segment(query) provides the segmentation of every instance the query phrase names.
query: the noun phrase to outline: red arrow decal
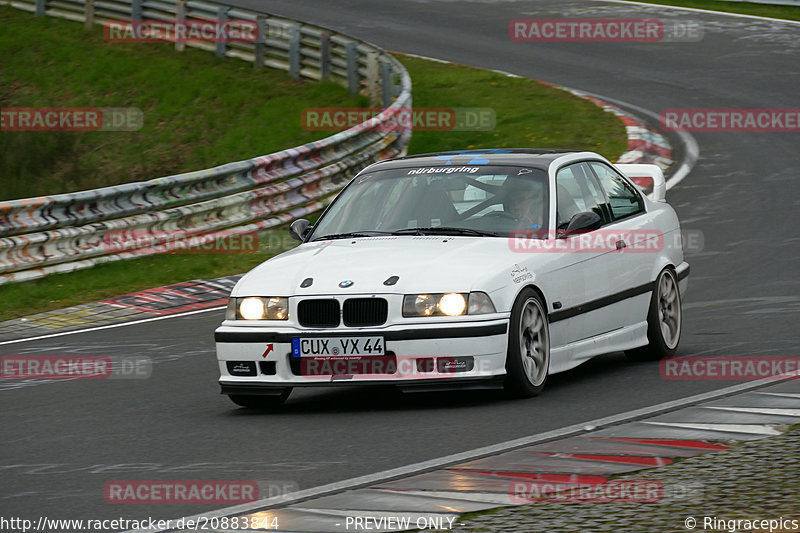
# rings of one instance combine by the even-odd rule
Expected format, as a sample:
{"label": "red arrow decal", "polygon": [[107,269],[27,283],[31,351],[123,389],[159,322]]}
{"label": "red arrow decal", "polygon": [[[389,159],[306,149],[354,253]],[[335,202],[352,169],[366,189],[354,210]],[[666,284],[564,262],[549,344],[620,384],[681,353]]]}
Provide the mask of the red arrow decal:
{"label": "red arrow decal", "polygon": [[268,344],[267,347],[266,351],[262,354],[262,358],[266,358],[268,354],[272,352],[274,348],[273,344]]}

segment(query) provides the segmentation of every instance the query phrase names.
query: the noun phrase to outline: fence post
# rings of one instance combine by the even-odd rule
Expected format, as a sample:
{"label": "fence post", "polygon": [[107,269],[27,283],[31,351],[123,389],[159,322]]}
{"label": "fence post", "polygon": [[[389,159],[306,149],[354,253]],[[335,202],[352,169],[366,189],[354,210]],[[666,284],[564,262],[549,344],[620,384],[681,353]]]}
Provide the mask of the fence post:
{"label": "fence post", "polygon": [[[183,24],[186,17],[186,11],[185,0],[176,0],[176,24]],[[175,41],[175,47],[176,51],[185,51],[185,42],[181,40],[176,38]]]}
{"label": "fence post", "polygon": [[359,85],[359,78],[357,58],[357,51],[356,44],[352,42],[347,42],[346,47],[347,75],[348,88],[350,96],[354,96],[358,93]]}
{"label": "fence post", "polygon": [[258,33],[254,51],[254,68],[259,69],[263,67],[264,63],[265,48],[266,44],[267,18],[265,15],[257,15],[256,20]]}
{"label": "fence post", "polygon": [[35,15],[37,16],[41,16],[45,15],[46,7],[46,0],[36,0],[35,3]]}
{"label": "fence post", "polygon": [[331,65],[330,38],[330,33],[323,31],[320,36],[320,65],[321,79],[328,79],[330,76]]}
{"label": "fence post", "polygon": [[93,26],[94,22],[94,7],[93,0],[85,0],[84,11],[84,25],[85,29],[89,29]]}
{"label": "fence post", "polygon": [[142,17],[142,11],[141,0],[131,0],[131,20],[141,21]]}
{"label": "fence post", "polygon": [[[217,10],[217,25],[222,24],[228,17],[229,7],[219,7]],[[216,46],[216,56],[221,58],[226,56],[227,44],[225,41],[217,41]]]}
{"label": "fence post", "polygon": [[386,61],[381,61],[381,77],[382,103],[384,108],[388,107],[392,104],[393,94],[393,90],[392,67],[390,63]]}
{"label": "fence post", "polygon": [[289,75],[296,80],[300,80],[300,26],[294,23],[289,30]]}

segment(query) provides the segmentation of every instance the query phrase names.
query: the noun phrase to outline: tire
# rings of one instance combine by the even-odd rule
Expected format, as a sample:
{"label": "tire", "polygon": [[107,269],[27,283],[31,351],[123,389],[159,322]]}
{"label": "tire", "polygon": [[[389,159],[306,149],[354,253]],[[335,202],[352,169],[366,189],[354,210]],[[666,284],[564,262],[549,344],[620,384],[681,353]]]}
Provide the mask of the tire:
{"label": "tire", "polygon": [[550,357],[549,325],[545,306],[542,297],[530,287],[521,292],[512,309],[509,331],[508,349],[506,359],[506,377],[504,387],[508,395],[517,398],[526,398],[536,396],[543,390],[549,373]]}
{"label": "tire", "polygon": [[230,400],[237,405],[242,407],[254,409],[267,409],[276,408],[282,405],[290,395],[292,388],[285,388],[280,394],[274,395],[229,395]]}
{"label": "tire", "polygon": [[651,297],[647,320],[648,326],[647,331],[648,345],[624,352],[631,361],[652,361],[674,356],[677,351],[682,329],[682,306],[677,276],[671,268],[664,268],[657,278]]}

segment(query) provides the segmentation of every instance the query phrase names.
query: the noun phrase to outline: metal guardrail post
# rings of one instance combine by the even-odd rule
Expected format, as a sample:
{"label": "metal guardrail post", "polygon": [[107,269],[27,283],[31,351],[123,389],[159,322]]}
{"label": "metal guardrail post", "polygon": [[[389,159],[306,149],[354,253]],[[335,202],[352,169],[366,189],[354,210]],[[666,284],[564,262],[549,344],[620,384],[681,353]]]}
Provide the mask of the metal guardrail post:
{"label": "metal guardrail post", "polygon": [[[176,20],[181,22],[185,20],[186,16],[186,11],[185,0],[176,0]],[[185,51],[185,42],[176,39],[175,43],[175,47],[176,51]]]}
{"label": "metal guardrail post", "polygon": [[267,21],[267,17],[263,15],[259,15],[256,17],[258,37],[254,47],[254,68],[259,69],[264,66],[264,59],[266,43]]}
{"label": "metal guardrail post", "polygon": [[366,55],[366,78],[365,82],[367,91],[369,98],[370,106],[377,106],[381,100],[380,75],[380,68],[379,55],[377,51],[369,51]]}
{"label": "metal guardrail post", "polygon": [[[229,7],[219,7],[217,10],[217,24],[221,24],[228,19],[228,15]],[[217,41],[216,46],[216,56],[221,58],[226,56],[227,47],[227,43],[223,40],[221,41]]]}
{"label": "metal guardrail post", "polygon": [[142,6],[141,4],[142,0],[131,0],[131,20],[135,20],[138,21],[142,20]]}
{"label": "metal guardrail post", "polygon": [[299,25],[295,24],[289,28],[289,74],[296,80],[300,80],[300,29]]}
{"label": "metal guardrail post", "polygon": [[357,48],[355,43],[350,42],[346,44],[347,79],[349,92],[350,96],[354,96],[358,93],[359,85],[359,79],[357,59]]}
{"label": "metal guardrail post", "polygon": [[381,73],[382,104],[384,108],[391,106],[392,102],[393,96],[393,91],[392,68],[391,64],[385,61],[380,61]]}
{"label": "metal guardrail post", "polygon": [[36,0],[35,5],[35,15],[37,16],[41,16],[45,15],[46,7],[46,0]]}
{"label": "metal guardrail post", "polygon": [[93,0],[85,0],[84,9],[84,25],[85,29],[89,29],[93,26],[94,22],[94,5]]}
{"label": "metal guardrail post", "polygon": [[330,39],[330,33],[326,32],[322,32],[320,36],[320,76],[322,80],[330,78],[331,64]]}

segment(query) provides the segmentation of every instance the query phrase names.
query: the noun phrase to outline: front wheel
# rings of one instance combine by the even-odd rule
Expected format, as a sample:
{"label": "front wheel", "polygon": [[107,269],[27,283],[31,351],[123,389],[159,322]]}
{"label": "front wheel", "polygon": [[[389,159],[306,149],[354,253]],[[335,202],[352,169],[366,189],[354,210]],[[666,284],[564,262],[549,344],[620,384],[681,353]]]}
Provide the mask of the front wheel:
{"label": "front wheel", "polygon": [[539,394],[544,387],[549,372],[550,356],[549,325],[543,300],[532,288],[526,288],[521,292],[512,309],[510,324],[508,348],[506,359],[506,375],[505,389],[511,396],[520,398],[531,397]]}
{"label": "front wheel", "polygon": [[241,395],[233,394],[229,395],[230,400],[237,405],[248,408],[257,409],[267,409],[279,407],[284,403],[291,393],[292,388],[287,388],[275,395]]}
{"label": "front wheel", "polygon": [[636,361],[658,360],[665,357],[671,357],[675,355],[680,339],[682,327],[682,305],[677,277],[673,269],[667,268],[662,270],[655,282],[655,287],[652,294],[648,315],[648,325],[647,336],[649,341],[648,345],[637,349],[626,351],[626,356],[630,359]]}

